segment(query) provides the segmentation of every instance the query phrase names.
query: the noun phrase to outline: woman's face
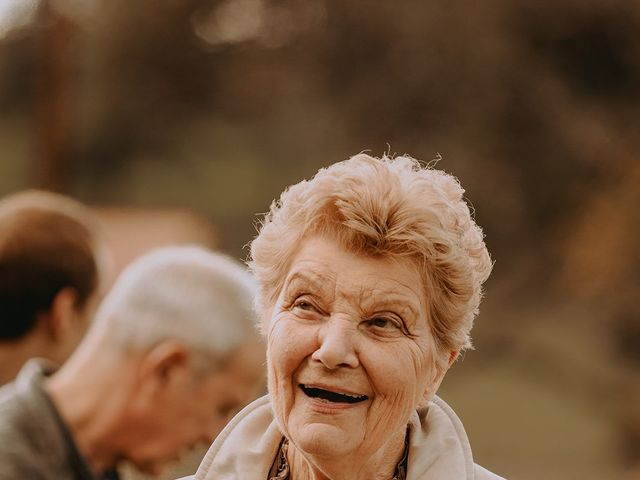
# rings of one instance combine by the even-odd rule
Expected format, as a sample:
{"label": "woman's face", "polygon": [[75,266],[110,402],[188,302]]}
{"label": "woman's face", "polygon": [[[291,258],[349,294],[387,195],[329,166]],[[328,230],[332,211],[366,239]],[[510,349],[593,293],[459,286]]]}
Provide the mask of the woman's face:
{"label": "woman's face", "polygon": [[404,435],[409,416],[423,398],[435,392],[441,376],[434,365],[434,343],[427,320],[422,281],[415,266],[409,260],[359,256],[349,252],[334,241],[321,237],[313,237],[304,242],[293,259],[281,292],[267,322],[269,388],[276,417],[286,436],[302,451],[312,455],[358,455],[367,459],[380,450],[385,442]]}

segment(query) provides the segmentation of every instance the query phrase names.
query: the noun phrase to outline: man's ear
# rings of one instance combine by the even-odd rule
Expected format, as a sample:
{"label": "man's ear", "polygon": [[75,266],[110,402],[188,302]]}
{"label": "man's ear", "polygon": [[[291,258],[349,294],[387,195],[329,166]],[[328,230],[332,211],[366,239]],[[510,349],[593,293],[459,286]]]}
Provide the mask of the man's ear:
{"label": "man's ear", "polygon": [[424,406],[431,400],[438,390],[443,379],[448,370],[453,364],[458,357],[460,352],[459,350],[453,350],[448,352],[445,361],[438,361],[434,356],[434,365],[431,374],[431,378],[430,378],[419,406]]}
{"label": "man's ear", "polygon": [[77,299],[77,293],[75,289],[71,287],[65,287],[56,294],[52,302],[49,312],[45,317],[45,321],[47,326],[47,330],[54,341],[59,342],[64,339],[69,331],[73,328],[77,315],[76,305]]}
{"label": "man's ear", "polygon": [[157,344],[145,353],[139,365],[139,378],[141,382],[145,384],[153,390],[161,389],[176,380],[189,366],[189,353],[183,345],[178,342],[167,340]]}

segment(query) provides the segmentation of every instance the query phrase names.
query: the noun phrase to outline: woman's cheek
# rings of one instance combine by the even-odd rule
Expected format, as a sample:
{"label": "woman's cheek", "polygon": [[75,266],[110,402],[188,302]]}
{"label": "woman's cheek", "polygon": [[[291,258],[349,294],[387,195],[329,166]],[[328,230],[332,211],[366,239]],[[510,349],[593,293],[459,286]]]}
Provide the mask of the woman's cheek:
{"label": "woman's cheek", "polygon": [[299,334],[296,326],[286,319],[280,319],[271,331],[268,340],[268,353],[270,368],[279,382],[285,378],[290,380],[294,372],[302,363],[305,357],[303,340]]}
{"label": "woman's cheek", "polygon": [[277,406],[276,418],[283,433],[287,434],[289,417],[293,407],[295,395],[295,375],[297,371],[304,362],[305,356],[303,350],[303,346],[297,327],[285,318],[280,318],[278,324],[271,330],[268,342],[269,391],[272,398],[272,404]]}
{"label": "woman's cheek", "polygon": [[421,371],[423,366],[416,362],[413,353],[403,348],[395,348],[391,346],[386,346],[375,348],[369,346],[363,353],[363,365],[366,369],[374,388],[385,398],[393,399],[392,403],[415,403],[419,394],[416,390],[421,388]]}
{"label": "woman's cheek", "polygon": [[278,360],[276,353],[270,344],[269,350],[268,373],[268,387],[269,393],[272,399],[272,405],[277,406],[277,412],[274,408],[274,413],[281,428],[285,433],[286,419],[288,416],[286,412],[289,410],[287,399],[290,394],[287,393],[287,384],[284,380],[284,375]]}

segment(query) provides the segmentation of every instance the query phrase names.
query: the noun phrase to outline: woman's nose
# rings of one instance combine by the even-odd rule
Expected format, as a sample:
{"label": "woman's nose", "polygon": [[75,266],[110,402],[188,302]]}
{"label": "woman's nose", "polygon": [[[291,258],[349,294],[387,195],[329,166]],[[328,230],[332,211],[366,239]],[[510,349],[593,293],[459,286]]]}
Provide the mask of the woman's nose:
{"label": "woman's nose", "polygon": [[354,347],[353,337],[354,333],[347,320],[341,319],[331,319],[320,328],[318,335],[318,348],[312,355],[312,360],[320,362],[328,369],[335,369],[341,367],[356,368],[359,364],[358,356]]}

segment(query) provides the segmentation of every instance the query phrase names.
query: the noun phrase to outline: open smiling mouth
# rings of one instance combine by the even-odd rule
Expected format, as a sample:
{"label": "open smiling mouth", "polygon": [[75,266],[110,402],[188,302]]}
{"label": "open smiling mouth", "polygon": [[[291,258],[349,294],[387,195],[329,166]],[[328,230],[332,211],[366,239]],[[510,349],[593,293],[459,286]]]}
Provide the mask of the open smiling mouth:
{"label": "open smiling mouth", "polygon": [[319,388],[309,387],[303,384],[298,385],[306,395],[311,398],[315,398],[335,403],[344,403],[355,404],[367,400],[369,396],[363,395],[352,395],[339,393]]}

